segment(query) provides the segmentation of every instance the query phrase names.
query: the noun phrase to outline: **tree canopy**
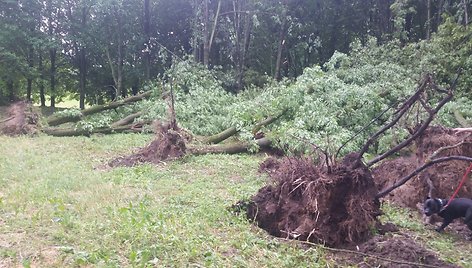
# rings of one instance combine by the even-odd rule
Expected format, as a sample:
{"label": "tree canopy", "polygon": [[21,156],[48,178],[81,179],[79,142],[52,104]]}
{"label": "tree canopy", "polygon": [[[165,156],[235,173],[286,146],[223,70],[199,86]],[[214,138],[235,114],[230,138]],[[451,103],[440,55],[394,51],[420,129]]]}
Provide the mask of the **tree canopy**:
{"label": "tree canopy", "polygon": [[[20,98],[37,101],[43,106],[48,105],[54,107],[57,102],[66,97],[79,99],[80,108],[84,108],[86,103],[95,104],[139,93],[151,82],[165,77],[173,62],[190,59],[212,70],[221,70],[220,80],[225,90],[233,93],[243,91],[252,85],[262,86],[270,79],[296,78],[304,73],[307,67],[320,66],[329,62],[336,53],[350,53],[354,41],[366,46],[374,36],[377,44],[385,44],[396,41],[401,47],[416,43],[426,47],[436,45],[420,41],[427,40],[448,20],[458,25],[468,25],[468,13],[472,4],[468,1],[411,0],[359,1],[282,0],[278,1],[230,0],[178,0],[174,1],[156,0],[137,1],[133,0],[67,0],[37,1],[8,0],[0,2],[0,101],[5,102]],[[447,53],[451,48],[447,45],[466,42],[451,26],[449,30],[457,39],[444,38],[442,45],[446,51],[436,50],[433,55],[437,64],[450,59]],[[458,58],[471,49],[462,45],[464,51],[457,51],[455,61],[449,68],[458,67],[467,59]],[[442,75],[452,70],[437,69]]]}

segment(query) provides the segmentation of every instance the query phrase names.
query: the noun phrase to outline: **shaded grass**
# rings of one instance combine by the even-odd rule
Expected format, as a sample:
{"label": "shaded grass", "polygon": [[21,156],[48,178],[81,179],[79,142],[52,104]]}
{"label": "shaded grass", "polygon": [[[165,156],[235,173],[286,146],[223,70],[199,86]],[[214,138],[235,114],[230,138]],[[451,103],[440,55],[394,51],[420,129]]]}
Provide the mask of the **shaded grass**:
{"label": "shaded grass", "polygon": [[233,214],[228,208],[239,200],[250,198],[265,182],[265,178],[255,172],[263,156],[233,155],[210,155],[186,158],[158,166],[144,165],[128,168],[103,169],[99,167],[118,155],[129,154],[133,148],[146,145],[152,136],[115,134],[108,136],[57,138],[43,136],[11,138],[0,135],[0,266],[74,267],[79,266],[120,267],[180,267],[184,266],[207,267],[326,267],[322,252],[318,249],[303,249],[271,238],[247,221],[243,215]]}

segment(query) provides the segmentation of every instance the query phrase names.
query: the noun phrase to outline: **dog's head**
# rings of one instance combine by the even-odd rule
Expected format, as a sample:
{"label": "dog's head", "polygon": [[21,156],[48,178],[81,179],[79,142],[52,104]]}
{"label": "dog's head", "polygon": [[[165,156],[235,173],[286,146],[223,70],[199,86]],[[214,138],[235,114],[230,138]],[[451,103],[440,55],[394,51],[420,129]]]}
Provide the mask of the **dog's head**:
{"label": "dog's head", "polygon": [[441,210],[444,205],[442,200],[438,198],[432,198],[428,197],[425,201],[424,203],[423,210],[426,216],[430,216],[441,211]]}

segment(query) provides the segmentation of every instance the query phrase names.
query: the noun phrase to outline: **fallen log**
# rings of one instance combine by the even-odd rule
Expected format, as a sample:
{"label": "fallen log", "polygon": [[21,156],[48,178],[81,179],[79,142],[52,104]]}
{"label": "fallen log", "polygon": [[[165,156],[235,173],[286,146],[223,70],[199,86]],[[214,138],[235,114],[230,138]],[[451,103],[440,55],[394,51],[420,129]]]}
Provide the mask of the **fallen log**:
{"label": "fallen log", "polygon": [[124,133],[141,133],[144,125],[147,125],[151,123],[151,121],[143,121],[145,122],[140,122],[121,126],[111,127],[95,128],[91,130],[84,129],[68,128],[43,128],[43,132],[49,135],[59,137],[83,136],[89,136],[93,134],[101,134]]}
{"label": "fallen log", "polygon": [[145,99],[151,96],[152,91],[148,91],[141,94],[133,96],[120,100],[101,105],[96,105],[86,109],[82,110],[78,113],[70,116],[58,114],[54,114],[50,116],[46,120],[49,126],[55,126],[70,122],[76,122],[81,120],[85,116],[116,108],[135,102]]}
{"label": "fallen log", "polygon": [[111,124],[110,127],[114,128],[115,127],[124,126],[132,123],[134,120],[135,119],[139,117],[143,114],[142,112],[138,112],[127,116],[126,117]]}
{"label": "fallen log", "polygon": [[[216,154],[219,153],[234,154],[247,152],[251,149],[251,144],[247,142],[234,142],[236,143],[221,144],[201,146],[188,146],[187,151],[188,154],[195,155],[211,154],[212,153]],[[269,139],[266,138],[256,139],[255,141],[258,146],[262,148],[266,148],[270,147],[271,143]]]}
{"label": "fallen log", "polygon": [[[216,144],[221,142],[238,133],[240,131],[234,126],[232,126],[217,134],[207,137],[203,139],[203,143],[212,144]],[[253,127],[252,132],[255,135],[261,128],[270,124],[274,122],[282,116],[285,112],[284,110],[283,112],[276,116],[270,116],[263,120],[259,122]]]}

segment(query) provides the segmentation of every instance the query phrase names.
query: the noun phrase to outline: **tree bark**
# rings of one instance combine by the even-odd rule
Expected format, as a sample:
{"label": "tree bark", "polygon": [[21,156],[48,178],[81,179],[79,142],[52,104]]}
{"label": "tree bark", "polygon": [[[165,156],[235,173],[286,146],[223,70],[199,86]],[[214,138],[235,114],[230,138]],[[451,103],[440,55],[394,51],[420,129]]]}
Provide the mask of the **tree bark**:
{"label": "tree bark", "polygon": [[427,2],[427,14],[426,31],[426,39],[428,40],[430,39],[431,31],[431,0],[426,0]]}
{"label": "tree bark", "polygon": [[[223,141],[236,134],[239,132],[235,126],[233,126],[217,134],[204,138],[203,142],[205,143],[212,144],[216,144]],[[270,116],[262,121],[256,124],[253,129],[252,132],[254,135],[264,126],[268,125],[272,123],[282,116],[285,112],[284,110],[280,115],[276,116]]]}
{"label": "tree bark", "polygon": [[143,60],[145,72],[145,80],[146,82],[150,80],[151,59],[150,42],[150,0],[144,0],[144,11],[143,30],[145,39]]}
{"label": "tree bark", "polygon": [[217,25],[219,17],[221,6],[221,0],[219,0],[218,3],[216,14],[214,20],[213,26],[209,41],[209,52],[211,52],[211,50]]}
{"label": "tree bark", "polygon": [[63,116],[55,114],[52,115],[47,118],[47,122],[49,126],[56,126],[65,123],[70,122],[74,122],[81,121],[82,117],[100,112],[107,110],[114,109],[127,104],[142,100],[151,96],[151,91],[146,92],[139,95],[133,96],[117,101],[102,105],[96,105],[86,109],[81,110],[80,114],[73,116]]}
{"label": "tree bark", "polygon": [[[232,143],[220,145],[196,146],[191,146],[188,148],[188,152],[193,155],[199,155],[213,153],[223,153],[232,154],[248,152],[251,147],[251,143],[239,142],[235,142],[237,143]],[[270,147],[271,142],[268,138],[262,138],[255,141],[257,145],[263,148]]]}
{"label": "tree bark", "polygon": [[49,50],[50,56],[50,106],[54,112],[55,106],[55,101],[56,73],[56,58],[57,52],[56,48],[52,48]]}
{"label": "tree bark", "polygon": [[59,137],[83,136],[89,136],[93,134],[104,134],[121,133],[125,132],[128,133],[138,133],[142,131],[142,126],[151,122],[152,121],[148,121],[137,124],[131,124],[122,126],[112,127],[97,128],[92,130],[77,129],[73,128],[43,128],[43,132],[49,135]]}
{"label": "tree bark", "polygon": [[[26,99],[29,101],[31,101],[32,89],[32,85],[33,79],[31,74],[28,74],[27,79],[27,94]],[[31,45],[28,51],[28,65],[30,70],[28,71],[30,72],[32,71],[34,63],[33,59],[34,57],[34,49]]]}
{"label": "tree bark", "polygon": [[469,1],[465,0],[462,0],[464,11],[464,24],[467,29],[467,27],[469,22],[468,15],[468,9],[467,2]]}
{"label": "tree bark", "polygon": [[46,105],[46,101],[44,89],[44,74],[43,61],[42,54],[40,51],[39,56],[38,68],[39,74],[39,87],[40,99],[40,103],[41,107],[45,107]]}
{"label": "tree bark", "polygon": [[233,126],[219,133],[205,138],[203,142],[205,143],[212,144],[216,144],[227,139],[228,138],[234,135],[239,132],[235,126]]}
{"label": "tree bark", "polygon": [[121,126],[127,125],[132,123],[134,120],[142,115],[142,112],[138,112],[127,116],[126,117],[111,124],[110,127],[115,128]]}
{"label": "tree bark", "polygon": [[[82,44],[78,49],[79,65],[79,105],[80,109],[84,109],[85,107],[86,88],[87,76],[86,50],[85,45]],[[88,7],[84,6],[83,8],[82,6],[82,12],[81,25],[83,31],[86,28],[86,24],[88,12]]]}
{"label": "tree bark", "polygon": [[287,12],[286,1],[284,1],[283,11],[281,15],[281,19],[282,21],[280,30],[279,34],[279,38],[277,54],[275,69],[274,75],[274,79],[278,80],[282,77],[280,72],[282,63],[282,55],[285,42],[286,30],[287,18],[286,20]]}
{"label": "tree bark", "polygon": [[12,79],[8,79],[6,82],[7,91],[9,95],[9,101],[12,102],[16,99],[15,96],[14,87],[14,83]]}
{"label": "tree bark", "polygon": [[208,28],[209,20],[209,0],[204,0],[203,25],[204,29],[203,30],[203,63],[208,69],[209,65],[210,58],[209,39],[209,26]]}

